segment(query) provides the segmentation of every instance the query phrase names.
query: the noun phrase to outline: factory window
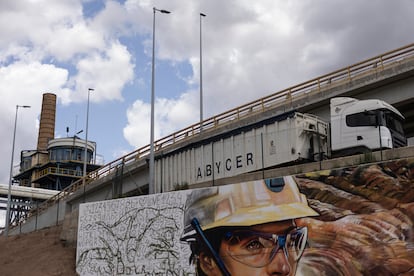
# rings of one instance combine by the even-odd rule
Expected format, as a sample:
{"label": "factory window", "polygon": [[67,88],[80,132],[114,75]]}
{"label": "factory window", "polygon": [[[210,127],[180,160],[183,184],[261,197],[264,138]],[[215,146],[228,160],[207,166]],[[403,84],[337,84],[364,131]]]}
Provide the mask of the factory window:
{"label": "factory window", "polygon": [[71,160],[71,150],[69,149],[65,149],[64,152],[64,160],[67,160],[65,161]]}
{"label": "factory window", "polygon": [[80,149],[77,149],[76,152],[76,160],[81,161],[83,156],[82,152],[84,152]]}
{"label": "factory window", "polygon": [[31,166],[31,162],[32,158],[30,157],[25,157],[22,161],[21,167],[21,171],[24,171],[30,168]]}
{"label": "factory window", "polygon": [[52,161],[56,159],[56,155],[54,151],[52,149],[49,153],[49,160]]}
{"label": "factory window", "polygon": [[53,161],[61,161],[66,160],[65,149],[60,148],[56,148],[50,151],[50,160]]}

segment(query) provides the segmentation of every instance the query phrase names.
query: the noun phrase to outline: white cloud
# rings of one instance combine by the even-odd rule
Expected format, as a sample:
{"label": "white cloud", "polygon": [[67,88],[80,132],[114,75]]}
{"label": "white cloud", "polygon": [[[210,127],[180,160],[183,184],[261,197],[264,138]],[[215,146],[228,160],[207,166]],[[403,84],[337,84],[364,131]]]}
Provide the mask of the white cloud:
{"label": "white cloud", "polygon": [[79,22],[74,25],[64,25],[56,26],[53,31],[53,38],[49,38],[49,43],[47,43],[46,48],[48,55],[55,57],[60,61],[71,61],[69,60],[78,54],[86,53],[89,51],[93,51],[105,47],[105,43],[101,34],[91,30],[90,26],[85,25],[84,22]]}
{"label": "white cloud", "polygon": [[[48,55],[63,54],[62,58],[68,58],[72,53],[65,53],[63,49],[74,42],[79,41],[72,35],[68,35],[71,31],[77,29],[76,25],[82,18],[82,12],[81,5],[75,1],[14,1],[8,5],[5,9],[0,9],[0,25],[4,27],[0,27],[0,48],[6,48],[18,45],[25,45],[33,51],[40,51],[44,56]],[[67,38],[73,38],[69,44],[62,40]],[[54,53],[53,49],[58,50],[58,53]],[[54,45],[58,42],[60,46]],[[74,32],[80,35],[80,32]],[[64,30],[68,32],[61,32]]]}
{"label": "white cloud", "polygon": [[138,148],[148,144],[150,139],[149,137],[150,129],[150,113],[151,108],[149,104],[147,104],[140,100],[137,100],[127,111],[128,125],[124,128],[123,132],[125,137],[130,144]]}
{"label": "white cloud", "polygon": [[117,100],[122,100],[122,95],[121,93],[124,86],[133,79],[133,66],[131,62],[131,57],[125,46],[116,41],[112,43],[108,49],[102,53],[94,52],[82,59],[76,64],[77,74],[70,79],[69,83],[74,92],[66,95],[62,100],[65,105],[71,102],[78,102],[83,100],[88,96],[85,92],[88,88],[92,88],[96,91],[91,99],[95,102]]}
{"label": "white cloud", "polygon": [[[61,65],[69,68],[74,67],[77,72],[69,72],[72,76],[68,79],[68,83],[58,88],[63,91],[62,96],[62,102],[66,104],[86,99],[84,91],[89,87],[93,87],[101,92],[92,100],[99,101],[122,99],[121,91],[124,86],[133,79],[133,65],[131,61],[131,55],[124,45],[120,44],[117,37],[121,34],[117,33],[125,26],[125,12],[119,4],[108,0],[106,8],[93,19],[86,19],[82,17],[82,7],[80,1],[35,1],[23,6],[19,2],[14,5],[8,5],[6,10],[0,11],[0,22],[9,27],[0,27],[0,62],[6,65],[18,61],[48,63],[61,62]],[[8,22],[13,22],[12,26],[5,24]]]}
{"label": "white cloud", "polygon": [[[156,98],[154,109],[154,134],[155,140],[171,134],[177,130],[188,126],[197,122],[199,115],[197,100],[198,93],[192,91],[183,94],[177,99]],[[150,104],[145,103],[138,99],[127,111],[128,124],[124,129],[124,135],[130,144],[137,148],[148,145],[150,141],[150,124],[151,108]]]}

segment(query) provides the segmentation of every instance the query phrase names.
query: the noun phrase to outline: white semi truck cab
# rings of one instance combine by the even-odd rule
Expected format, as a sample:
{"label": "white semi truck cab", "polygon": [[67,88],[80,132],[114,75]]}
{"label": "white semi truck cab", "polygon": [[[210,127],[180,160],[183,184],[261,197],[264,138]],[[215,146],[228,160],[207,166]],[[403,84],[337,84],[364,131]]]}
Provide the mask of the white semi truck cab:
{"label": "white semi truck cab", "polygon": [[404,117],[399,111],[389,104],[381,100],[374,99],[366,100],[360,100],[348,97],[331,98],[330,108],[331,120],[331,148],[333,157],[366,152],[376,150],[403,147],[407,145],[407,140],[404,134],[402,124]]}

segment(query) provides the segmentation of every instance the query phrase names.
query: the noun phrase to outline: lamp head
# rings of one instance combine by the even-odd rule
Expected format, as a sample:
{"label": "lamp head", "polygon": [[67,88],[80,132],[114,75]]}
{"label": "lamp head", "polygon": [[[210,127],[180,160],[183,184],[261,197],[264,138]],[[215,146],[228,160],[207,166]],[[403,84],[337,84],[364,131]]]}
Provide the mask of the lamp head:
{"label": "lamp head", "polygon": [[158,9],[154,7],[153,6],[154,15],[156,11],[158,11],[162,13],[168,14],[172,13],[170,11],[162,9]]}

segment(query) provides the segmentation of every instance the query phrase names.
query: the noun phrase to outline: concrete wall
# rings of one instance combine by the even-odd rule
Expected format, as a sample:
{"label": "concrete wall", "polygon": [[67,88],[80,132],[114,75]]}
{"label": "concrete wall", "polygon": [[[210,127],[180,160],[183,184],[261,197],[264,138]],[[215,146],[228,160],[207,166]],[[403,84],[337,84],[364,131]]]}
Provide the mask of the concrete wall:
{"label": "concrete wall", "polygon": [[29,233],[36,230],[48,227],[58,225],[64,221],[68,206],[66,199],[61,201],[57,202],[45,210],[31,213],[29,218],[25,222],[13,227],[9,230],[9,235],[14,235],[24,233]]}

